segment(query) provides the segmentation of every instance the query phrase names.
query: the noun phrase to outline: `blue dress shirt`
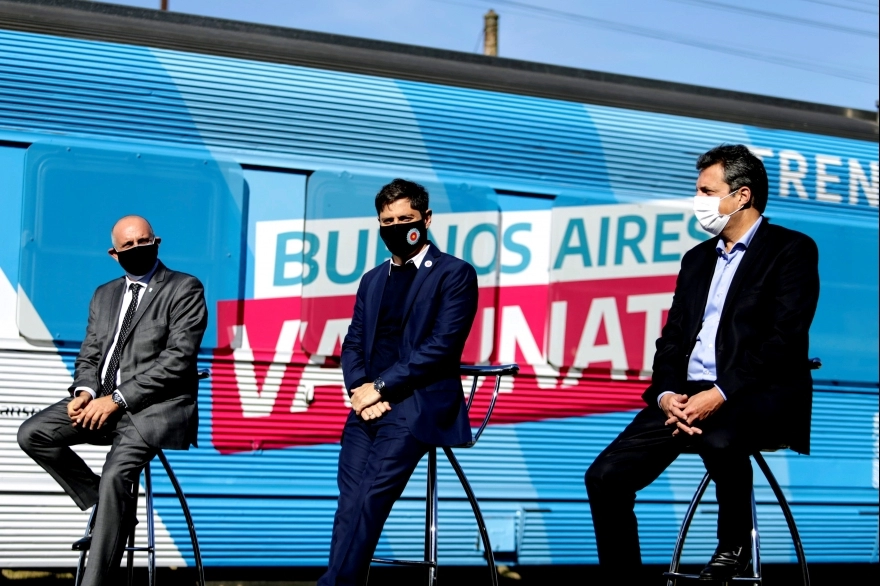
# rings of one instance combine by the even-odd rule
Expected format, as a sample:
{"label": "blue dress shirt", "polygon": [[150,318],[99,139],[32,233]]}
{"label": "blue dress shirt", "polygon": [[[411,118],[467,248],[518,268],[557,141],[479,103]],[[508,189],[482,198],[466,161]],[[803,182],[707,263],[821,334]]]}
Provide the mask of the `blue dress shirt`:
{"label": "blue dress shirt", "polygon": [[[735,243],[730,252],[726,251],[723,240],[719,238],[715,248],[718,256],[708,295],[701,328],[689,360],[687,372],[687,381],[715,381],[717,377],[717,363],[715,343],[722,310],[734,275],[756,232],[763,218],[759,217],[752,227]],[[665,391],[658,398],[658,406],[661,397],[672,391]],[[723,390],[719,388],[722,397],[727,400]]]}

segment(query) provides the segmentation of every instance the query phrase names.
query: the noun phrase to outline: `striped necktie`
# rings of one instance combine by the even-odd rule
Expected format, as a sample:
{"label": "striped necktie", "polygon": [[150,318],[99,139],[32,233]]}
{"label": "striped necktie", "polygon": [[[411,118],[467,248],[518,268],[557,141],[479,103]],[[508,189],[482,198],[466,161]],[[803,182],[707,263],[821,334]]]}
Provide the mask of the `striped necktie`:
{"label": "striped necktie", "polygon": [[111,394],[116,388],[116,377],[119,367],[120,355],[138,305],[139,294],[141,290],[141,285],[132,282],[129,288],[132,294],[132,299],[126,311],[116,344],[113,350],[101,388],[100,396],[106,396]]}

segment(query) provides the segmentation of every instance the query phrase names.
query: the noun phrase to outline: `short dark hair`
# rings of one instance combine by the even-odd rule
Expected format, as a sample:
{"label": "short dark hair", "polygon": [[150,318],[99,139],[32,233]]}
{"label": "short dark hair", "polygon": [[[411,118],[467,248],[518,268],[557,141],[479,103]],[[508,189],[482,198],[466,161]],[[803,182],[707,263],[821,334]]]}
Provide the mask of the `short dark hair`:
{"label": "short dark hair", "polygon": [[760,213],[764,212],[768,198],[768,178],[763,162],[744,145],[731,145],[723,144],[712,149],[700,156],[696,164],[697,170],[702,171],[720,162],[724,171],[724,180],[730,187],[733,192],[742,187],[749,186],[751,193],[751,205]]}
{"label": "short dark hair", "polygon": [[403,179],[398,178],[383,186],[375,198],[375,206],[378,215],[389,205],[398,200],[409,199],[411,208],[419,211],[424,219],[429,207],[429,196],[427,190],[421,185],[417,183]]}

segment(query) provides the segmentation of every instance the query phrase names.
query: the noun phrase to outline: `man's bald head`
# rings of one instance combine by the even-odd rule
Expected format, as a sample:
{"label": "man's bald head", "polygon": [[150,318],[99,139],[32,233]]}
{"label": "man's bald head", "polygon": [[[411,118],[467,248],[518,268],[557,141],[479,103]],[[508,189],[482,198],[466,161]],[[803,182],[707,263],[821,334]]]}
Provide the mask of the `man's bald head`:
{"label": "man's bald head", "polygon": [[155,237],[152,226],[147,219],[137,215],[128,215],[119,219],[114,226],[111,232],[111,243],[114,249],[120,251],[140,245],[150,243]]}

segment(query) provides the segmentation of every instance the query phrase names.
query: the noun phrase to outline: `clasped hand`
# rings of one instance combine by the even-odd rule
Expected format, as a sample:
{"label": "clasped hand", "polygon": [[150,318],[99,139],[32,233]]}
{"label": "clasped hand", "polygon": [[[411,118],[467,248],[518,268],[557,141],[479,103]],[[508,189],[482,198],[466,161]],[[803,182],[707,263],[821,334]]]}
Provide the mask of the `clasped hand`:
{"label": "clasped hand", "polygon": [[717,387],[701,392],[689,397],[683,394],[668,394],[663,396],[659,403],[667,418],[665,425],[670,426],[676,426],[673,435],[677,435],[682,432],[691,435],[702,434],[702,430],[694,425],[697,421],[703,421],[716,412],[724,404],[724,399]]}
{"label": "clasped hand", "polygon": [[82,391],[69,402],[67,407],[68,413],[74,427],[80,426],[83,429],[97,430],[104,426],[110,417],[112,415],[119,410],[119,406],[114,402],[110,396],[93,399],[89,393]]}
{"label": "clasped hand", "polygon": [[392,409],[389,402],[381,400],[381,394],[375,388],[371,381],[362,385],[353,391],[351,397],[351,404],[356,414],[366,421],[380,418],[387,412]]}

